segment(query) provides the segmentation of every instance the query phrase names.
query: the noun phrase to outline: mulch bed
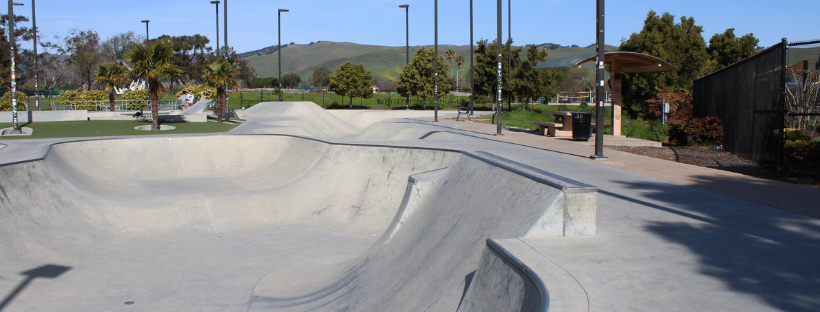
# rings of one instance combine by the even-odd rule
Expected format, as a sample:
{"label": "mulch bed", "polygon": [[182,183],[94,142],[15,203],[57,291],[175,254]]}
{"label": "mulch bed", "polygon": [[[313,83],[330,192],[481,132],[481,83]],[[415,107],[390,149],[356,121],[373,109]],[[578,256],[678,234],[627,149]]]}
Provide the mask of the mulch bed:
{"label": "mulch bed", "polygon": [[781,181],[816,188],[820,188],[820,176],[815,172],[811,172],[804,170],[793,170],[784,177],[779,178],[771,171],[766,168],[760,166],[754,162],[726,152],[721,150],[719,151],[714,148],[699,146],[673,146],[665,144],[663,147],[629,147],[619,146],[607,147],[611,149],[677,162],[704,167],[724,170],[761,178]]}

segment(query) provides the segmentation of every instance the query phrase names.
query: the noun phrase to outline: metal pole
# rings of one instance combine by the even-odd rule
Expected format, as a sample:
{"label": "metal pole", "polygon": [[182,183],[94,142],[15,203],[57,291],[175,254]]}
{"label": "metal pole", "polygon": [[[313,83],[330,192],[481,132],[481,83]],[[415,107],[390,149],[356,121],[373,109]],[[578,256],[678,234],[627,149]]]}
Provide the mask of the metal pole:
{"label": "metal pole", "polygon": [[[511,89],[511,84],[512,80],[511,79],[512,65],[512,61],[511,57],[512,53],[511,44],[512,46],[511,27],[511,0],[508,0],[508,38],[509,42],[508,49],[508,83]],[[508,109],[511,110],[511,99],[514,93],[510,92],[508,95]]]}
{"label": "metal pole", "polygon": [[278,9],[278,85],[279,101],[281,102],[283,101],[282,90],[282,86],[281,63],[281,48],[282,50],[281,43],[281,12],[289,12],[289,10],[282,9]]}
{"label": "metal pole", "polygon": [[597,71],[596,78],[596,121],[597,125],[595,139],[595,154],[589,157],[593,159],[599,159],[608,158],[604,155],[603,148],[603,142],[604,136],[603,132],[604,118],[605,85],[604,81],[605,59],[605,10],[604,0],[597,0],[597,51],[598,55],[596,61],[596,67]]}
{"label": "metal pole", "polygon": [[32,17],[34,36],[33,43],[33,48],[35,59],[34,58],[35,72],[35,102],[37,110],[40,111],[40,105],[39,101],[40,97],[39,90],[39,83],[38,85],[39,77],[38,57],[37,48],[37,39],[38,35],[36,23],[36,19],[35,0],[32,0]]}
{"label": "metal pole", "polygon": [[[142,22],[146,24],[146,38],[145,43],[146,49],[148,48],[148,44],[150,36],[149,35],[149,26],[150,20],[144,20],[140,22]],[[147,108],[150,102],[150,81],[146,79],[146,80],[143,81],[146,83],[146,87],[148,91],[148,95],[146,103]]]}
{"label": "metal pole", "polygon": [[16,97],[16,87],[15,64],[15,47],[14,26],[13,1],[9,0],[8,3],[8,37],[10,44],[10,75],[11,91],[12,109],[13,133],[20,133],[20,128],[18,122],[18,115]]}
{"label": "metal pole", "polygon": [[780,80],[780,95],[778,101],[778,140],[777,152],[778,156],[776,172],[777,177],[782,177],[784,162],[784,154],[785,130],[786,104],[786,69],[788,61],[788,42],[787,38],[782,38],[781,45],[782,56],[781,57]]}
{"label": "metal pole", "polygon": [[228,42],[228,0],[224,0],[224,27],[224,46],[227,52]]}
{"label": "metal pole", "polygon": [[[399,7],[404,7],[406,10],[406,64],[409,64],[410,59],[409,52],[409,5],[403,5]],[[406,100],[406,110],[409,110],[409,93],[407,93]]]}
{"label": "metal pole", "polygon": [[216,50],[217,58],[220,54],[219,35],[219,26],[218,19],[219,15],[218,13],[219,1],[212,1],[211,3],[215,4],[215,10],[216,16],[215,14],[216,20]]}
{"label": "metal pole", "polygon": [[502,96],[502,64],[503,60],[502,51],[502,0],[497,0],[497,71],[497,94],[496,103],[497,125],[497,136],[503,135],[502,130],[502,111],[501,106],[503,105]]}
{"label": "metal pole", "polygon": [[438,122],[438,68],[438,27],[437,0],[435,0],[434,3],[434,28],[435,32],[434,51],[434,62],[435,66],[434,79],[434,122]]}
{"label": "metal pole", "polygon": [[470,115],[473,115],[474,99],[473,91],[474,69],[474,51],[473,28],[473,0],[470,0],[470,100],[469,109]]}

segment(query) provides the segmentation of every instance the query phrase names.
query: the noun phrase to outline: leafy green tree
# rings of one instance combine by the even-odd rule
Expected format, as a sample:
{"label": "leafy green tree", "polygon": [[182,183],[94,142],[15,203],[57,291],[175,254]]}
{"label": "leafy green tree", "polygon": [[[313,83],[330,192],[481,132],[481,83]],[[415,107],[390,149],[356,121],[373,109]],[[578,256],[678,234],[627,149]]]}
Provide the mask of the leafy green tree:
{"label": "leafy green tree", "polygon": [[152,115],[153,119],[152,126],[152,130],[159,131],[158,116],[158,96],[161,78],[168,78],[179,73],[179,71],[171,61],[173,54],[172,44],[166,41],[158,41],[147,46],[140,43],[134,44],[132,49],[128,52],[128,63],[132,66],[131,77],[139,77],[149,82],[149,91],[152,108]]}
{"label": "leafy green tree", "polygon": [[[539,51],[536,45],[532,45],[528,48],[526,57],[521,63],[520,67],[514,71],[514,77],[513,86],[515,92],[519,98],[524,99],[530,102],[539,98],[543,98],[548,99],[560,92],[560,82],[568,76],[569,70],[565,69],[535,70],[533,67],[540,63],[545,61],[548,54],[545,50]],[[526,104],[522,108],[526,110]]]}
{"label": "leafy green tree", "polygon": [[104,59],[111,62],[115,62],[119,60],[123,60],[126,58],[127,52],[133,43],[142,42],[144,37],[136,35],[132,30],[124,33],[118,33],[102,42],[102,55]]}
{"label": "leafy green tree", "polygon": [[723,34],[715,34],[709,41],[709,45],[706,50],[712,60],[708,72],[715,71],[756,54],[755,48],[760,41],[751,34],[747,34],[739,38],[734,35],[734,27],[726,30]]}
{"label": "leafy green tree", "polygon": [[694,18],[681,17],[679,23],[675,23],[675,17],[668,13],[658,16],[655,11],[650,10],[640,33],[634,33],[626,40],[622,41],[619,50],[637,52],[652,55],[669,62],[678,68],[677,72],[623,74],[623,105],[631,115],[636,116],[642,114],[646,111],[647,100],[653,97],[658,88],[667,90],[680,89],[691,90],[695,79],[702,76],[707,69],[710,60],[706,48],[706,43],[702,36],[702,27],[695,25]]}
{"label": "leafy green tree", "polygon": [[[25,41],[30,41],[33,37],[33,32],[28,28],[23,26],[29,19],[21,15],[15,14],[15,31],[14,35],[15,41],[15,59],[16,79],[18,84],[22,84],[26,81],[33,77],[33,68],[34,55],[32,51],[24,48],[21,44]],[[10,43],[8,37],[8,14],[3,14],[0,18],[0,71],[4,73],[5,77],[0,78],[0,83],[8,89],[10,85],[10,81],[8,76],[10,64]]]}
{"label": "leafy green tree", "polygon": [[[495,42],[489,45],[487,40],[482,40],[478,42],[475,54],[476,60],[474,71],[474,93],[487,96],[492,95],[494,99],[497,91],[497,47]],[[502,46],[502,96],[511,99],[515,94],[512,92],[511,83],[507,77],[510,69],[508,65],[508,56],[510,52],[508,47],[511,42]],[[512,49],[513,67],[513,73],[521,64],[520,55],[522,48]]]}
{"label": "leafy green tree", "polygon": [[330,89],[334,91],[337,95],[344,96],[350,96],[350,110],[353,106],[352,97],[359,97],[368,98],[372,96],[373,92],[371,81],[373,78],[371,71],[365,69],[363,64],[359,64],[353,65],[349,60],[346,63],[341,65],[330,77]]}
{"label": "leafy green tree", "polygon": [[[399,74],[398,89],[398,93],[403,96],[420,96],[423,100],[423,108],[426,109],[426,99],[433,97],[436,93],[434,81],[435,77],[434,48],[427,49],[422,47],[415,52],[411,63],[404,66],[403,71]],[[452,84],[452,77],[445,73],[449,70],[449,65],[444,63],[444,56],[439,56],[438,60],[439,66],[438,93],[439,97],[448,94]]]}
{"label": "leafy green tree", "polygon": [[70,31],[69,35],[68,44],[71,55],[69,58],[69,62],[84,79],[87,83],[89,90],[92,86],[92,82],[95,71],[102,59],[102,48],[99,35],[94,30],[80,31],[75,29]]}
{"label": "leafy green tree", "polygon": [[100,65],[96,75],[97,75],[95,81],[101,85],[107,85],[104,90],[109,92],[110,110],[111,112],[115,111],[115,93],[116,91],[114,87],[118,85],[123,84],[129,81],[129,73],[126,67],[118,63],[106,63],[101,65]]}
{"label": "leafy green tree", "polygon": [[225,117],[226,92],[226,88],[234,87],[238,86],[238,82],[235,78],[238,74],[238,69],[237,58],[232,57],[227,59],[221,58],[216,58],[203,67],[203,78],[209,81],[216,86],[217,96],[217,122],[222,122]]}
{"label": "leafy green tree", "polygon": [[312,86],[317,87],[327,87],[330,83],[330,78],[331,72],[327,67],[322,66],[314,71],[312,77]]}
{"label": "leafy green tree", "polygon": [[266,78],[256,78],[251,81],[249,85],[250,88],[275,88],[278,84],[278,78],[276,77],[268,77]]}
{"label": "leafy green tree", "polygon": [[290,88],[288,89],[298,88],[301,84],[301,79],[298,75],[294,73],[289,73],[291,74],[287,74],[282,77],[282,84],[284,88]]}

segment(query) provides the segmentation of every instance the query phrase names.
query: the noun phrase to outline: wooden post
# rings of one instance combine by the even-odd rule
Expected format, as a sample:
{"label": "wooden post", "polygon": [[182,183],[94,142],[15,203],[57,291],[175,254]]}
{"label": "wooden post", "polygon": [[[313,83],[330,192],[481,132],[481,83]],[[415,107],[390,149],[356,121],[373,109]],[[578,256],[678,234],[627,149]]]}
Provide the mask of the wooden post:
{"label": "wooden post", "polygon": [[611,103],[612,113],[612,134],[615,136],[621,136],[621,113],[622,109],[621,105],[622,99],[622,81],[621,64],[620,60],[614,59],[611,65],[612,82],[611,86],[612,92],[612,99]]}

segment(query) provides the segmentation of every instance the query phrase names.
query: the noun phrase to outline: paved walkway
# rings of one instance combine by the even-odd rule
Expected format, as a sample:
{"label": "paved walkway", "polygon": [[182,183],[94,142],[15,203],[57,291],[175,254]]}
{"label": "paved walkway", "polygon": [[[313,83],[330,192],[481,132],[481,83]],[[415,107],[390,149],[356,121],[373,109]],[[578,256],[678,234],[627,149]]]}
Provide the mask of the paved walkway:
{"label": "paved walkway", "polygon": [[[645,156],[604,148],[604,154],[609,158],[605,160],[592,160],[588,157],[594,154],[594,137],[588,142],[578,142],[563,138],[548,137],[529,132],[503,131],[504,136],[494,136],[497,125],[468,122],[457,122],[451,118],[440,122],[474,134],[489,136],[496,140],[528,146],[573,158],[670,182],[757,203],[806,215],[820,218],[820,189],[816,189],[772,180],[758,178],[727,171],[673,162]],[[605,136],[604,141],[629,141],[629,138]]]}

